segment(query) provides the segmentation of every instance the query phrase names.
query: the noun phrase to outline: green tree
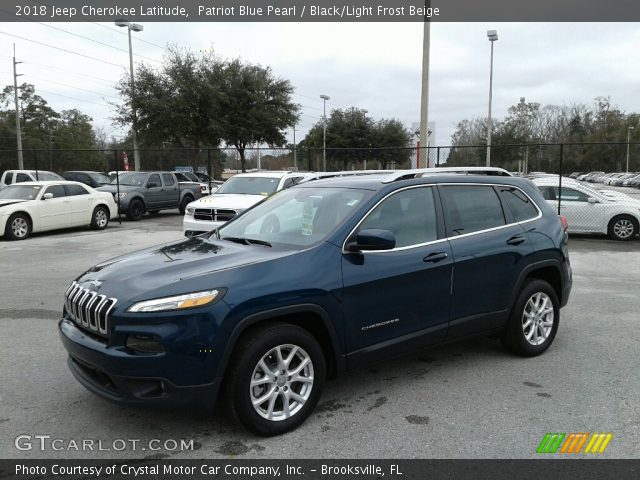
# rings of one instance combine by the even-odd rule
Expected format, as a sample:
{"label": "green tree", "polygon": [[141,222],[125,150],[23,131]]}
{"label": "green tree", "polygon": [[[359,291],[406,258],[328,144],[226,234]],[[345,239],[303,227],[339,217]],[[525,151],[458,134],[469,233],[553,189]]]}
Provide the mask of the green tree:
{"label": "green tree", "polygon": [[285,131],[297,122],[299,106],[292,102],[293,87],[288,80],[275,77],[270,68],[244,63],[239,60],[233,60],[224,66],[224,83],[221,88],[223,101],[222,106],[223,114],[220,119],[222,124],[222,136],[226,143],[235,147],[238,152],[243,172],[246,172],[246,148],[253,144],[267,144],[271,146],[282,146],[286,144]]}

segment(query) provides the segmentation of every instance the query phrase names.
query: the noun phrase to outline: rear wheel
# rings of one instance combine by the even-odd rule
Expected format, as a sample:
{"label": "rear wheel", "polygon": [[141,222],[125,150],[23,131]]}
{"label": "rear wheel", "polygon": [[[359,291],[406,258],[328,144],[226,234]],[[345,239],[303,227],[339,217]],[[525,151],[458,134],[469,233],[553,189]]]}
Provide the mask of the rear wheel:
{"label": "rear wheel", "polygon": [[609,222],[608,231],[609,237],[615,240],[626,241],[631,239],[638,234],[638,221],[634,218],[628,215],[620,215],[615,217]]}
{"label": "rear wheel", "polygon": [[91,226],[94,229],[98,230],[102,230],[106,228],[109,222],[109,212],[105,207],[99,206],[94,209],[92,217]]}
{"label": "rear wheel", "polygon": [[28,238],[32,230],[31,219],[24,213],[13,213],[8,220],[5,229],[5,233],[6,237],[12,240],[22,240]]}
{"label": "rear wheel", "polygon": [[325,360],[321,347],[312,335],[304,329],[293,325],[278,323],[255,329],[240,340],[231,360],[230,367],[225,376],[226,380],[225,389],[227,405],[233,417],[253,433],[267,436],[280,434],[291,430],[303,423],[313,410],[320,397],[324,383],[326,368]]}
{"label": "rear wheel", "polygon": [[127,212],[127,218],[131,220],[138,221],[143,217],[145,209],[144,208],[144,204],[139,199],[135,199],[130,202],[129,208]]}
{"label": "rear wheel", "polygon": [[528,279],[523,286],[511,312],[507,327],[501,338],[503,344],[515,353],[524,356],[536,356],[547,350],[553,341],[557,332],[559,321],[559,301],[553,288],[545,281],[538,279]]}
{"label": "rear wheel", "polygon": [[186,210],[187,205],[193,201],[193,198],[190,196],[185,196],[180,203],[179,207],[179,211],[181,215],[184,215]]}

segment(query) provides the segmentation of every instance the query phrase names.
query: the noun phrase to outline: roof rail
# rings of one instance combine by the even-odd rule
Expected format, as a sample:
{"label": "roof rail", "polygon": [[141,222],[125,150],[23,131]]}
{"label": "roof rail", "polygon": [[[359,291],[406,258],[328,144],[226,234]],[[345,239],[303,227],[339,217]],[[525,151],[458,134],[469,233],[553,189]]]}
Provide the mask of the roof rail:
{"label": "roof rail", "polygon": [[452,174],[477,175],[500,176],[513,176],[510,172],[504,169],[496,167],[438,167],[434,168],[429,168],[405,170],[399,170],[394,172],[385,179],[382,183],[390,183],[395,181],[413,178],[419,178],[426,175],[437,174]]}
{"label": "roof rail", "polygon": [[396,172],[393,170],[351,170],[349,171],[320,172],[315,172],[315,177],[308,180],[309,181],[329,178],[342,177],[363,175],[382,174],[390,174]]}

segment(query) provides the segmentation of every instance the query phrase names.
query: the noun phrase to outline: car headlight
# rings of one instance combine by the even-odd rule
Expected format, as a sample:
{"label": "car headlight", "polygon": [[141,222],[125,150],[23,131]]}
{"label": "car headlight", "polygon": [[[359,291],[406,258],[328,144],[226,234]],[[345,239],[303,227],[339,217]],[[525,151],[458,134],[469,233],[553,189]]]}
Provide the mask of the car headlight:
{"label": "car headlight", "polygon": [[127,309],[128,312],[153,312],[179,310],[203,306],[211,303],[221,296],[223,291],[218,289],[204,291],[185,294],[143,301],[136,303]]}
{"label": "car headlight", "polygon": [[195,211],[195,208],[193,207],[187,207],[185,211],[185,214],[190,216],[194,216],[193,215]]}

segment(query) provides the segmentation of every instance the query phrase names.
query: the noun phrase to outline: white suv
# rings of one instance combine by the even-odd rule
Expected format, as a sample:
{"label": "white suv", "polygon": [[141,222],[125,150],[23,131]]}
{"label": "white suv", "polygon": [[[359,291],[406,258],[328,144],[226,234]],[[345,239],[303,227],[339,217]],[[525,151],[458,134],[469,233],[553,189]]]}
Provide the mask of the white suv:
{"label": "white suv", "polygon": [[237,174],[230,178],[213,194],[192,202],[187,206],[183,220],[183,227],[184,235],[188,237],[210,231],[222,225],[232,218],[254,205],[266,197],[278,191],[315,177],[314,173],[291,172],[281,171],[264,171],[260,172]]}

